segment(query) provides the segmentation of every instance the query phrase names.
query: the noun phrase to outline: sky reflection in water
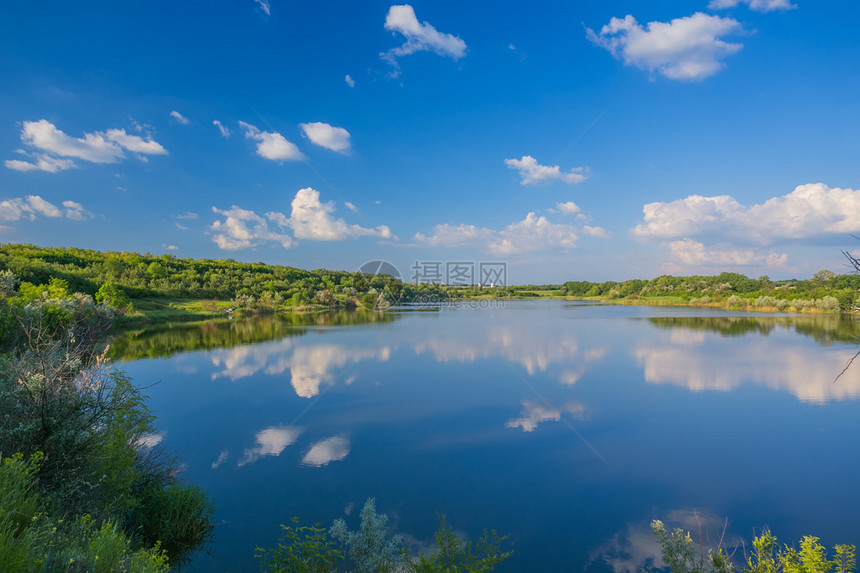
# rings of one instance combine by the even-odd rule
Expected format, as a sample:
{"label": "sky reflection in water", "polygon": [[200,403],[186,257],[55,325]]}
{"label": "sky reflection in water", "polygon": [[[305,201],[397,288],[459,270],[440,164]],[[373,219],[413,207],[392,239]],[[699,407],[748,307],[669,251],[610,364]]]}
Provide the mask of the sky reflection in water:
{"label": "sky reflection in water", "polygon": [[507,569],[635,571],[656,553],[648,523],[654,518],[691,528],[690,516],[721,528],[726,517],[731,535],[746,539],[767,523],[784,542],[814,533],[828,543],[860,543],[860,503],[853,494],[859,471],[856,452],[860,366],[832,381],[855,351],[853,324],[836,318],[752,316],[697,309],[585,306],[541,301],[509,303],[499,308],[404,312],[373,323],[298,327],[272,341],[185,353],[122,364],[141,386],[160,379],[149,391],[163,445],[176,452],[187,466],[186,476],[213,494],[220,523],[211,556],[200,556],[198,570],[251,569],[254,545],[274,543],[280,524],[297,515],[307,522],[329,523],[372,495],[398,531],[423,544],[431,540],[436,512],[446,513],[454,527],[476,537],[484,526],[509,533],[516,552]]}

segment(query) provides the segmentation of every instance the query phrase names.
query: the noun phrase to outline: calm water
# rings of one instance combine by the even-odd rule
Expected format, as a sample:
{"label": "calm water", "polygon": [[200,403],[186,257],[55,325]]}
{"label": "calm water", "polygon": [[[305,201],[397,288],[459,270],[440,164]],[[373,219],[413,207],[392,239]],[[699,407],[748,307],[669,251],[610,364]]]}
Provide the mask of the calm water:
{"label": "calm water", "polygon": [[280,525],[296,515],[305,523],[324,523],[343,516],[354,529],[362,503],[372,495],[395,529],[416,547],[427,546],[443,512],[456,530],[475,539],[486,526],[508,534],[515,554],[502,571],[637,571],[657,550],[647,524],[656,518],[716,537],[727,521],[727,540],[745,539],[766,524],[785,543],[813,533],[829,546],[840,542],[860,544],[860,361],[834,384],[833,380],[857,349],[855,323],[832,316],[751,315],[697,309],[605,306],[539,301],[507,302],[504,306],[394,312],[372,319],[347,316],[226,323],[133,335],[114,344],[127,372],[148,389],[163,445],[178,455],[187,468],[184,475],[214,497],[218,526],[211,554],[197,557],[196,571],[252,571],[254,546],[275,544]]}

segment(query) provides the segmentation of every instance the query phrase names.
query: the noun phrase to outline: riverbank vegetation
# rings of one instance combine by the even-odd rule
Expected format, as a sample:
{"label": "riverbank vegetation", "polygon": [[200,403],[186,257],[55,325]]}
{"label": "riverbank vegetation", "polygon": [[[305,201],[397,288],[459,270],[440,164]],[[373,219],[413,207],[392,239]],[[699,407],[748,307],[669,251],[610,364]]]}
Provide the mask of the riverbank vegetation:
{"label": "riverbank vegetation", "polygon": [[275,548],[258,548],[255,555],[261,561],[264,571],[271,573],[329,573],[333,572],[384,573],[397,571],[417,573],[484,573],[494,570],[496,566],[510,558],[512,551],[502,551],[501,547],[508,537],[484,530],[482,537],[475,543],[459,538],[448,524],[445,516],[439,516],[440,526],[434,536],[436,551],[413,556],[399,535],[390,536],[387,530],[388,516],[376,513],[375,498],[368,498],[361,511],[359,528],[352,532],[342,518],[336,519],[330,528],[301,526],[295,518],[292,526],[282,525],[283,534]]}
{"label": "riverbank vegetation", "polygon": [[[717,547],[706,549],[702,540],[697,547],[690,533],[679,528],[670,533],[659,519],[651,522],[651,528],[659,542],[662,560],[671,573],[853,573],[856,568],[856,549],[854,545],[838,544],[833,547],[832,558],[828,556],[828,551],[815,536],[804,536],[797,547],[788,545],[780,546],[777,538],[767,527],[753,539],[750,554],[737,555],[737,548],[731,550],[724,545],[724,540],[720,539]],[[645,571],[654,571],[653,566]]]}
{"label": "riverbank vegetation", "polygon": [[839,275],[824,269],[809,279],[771,280],[767,275],[754,279],[729,271],[713,276],[660,276],[649,280],[637,279],[598,282],[569,281],[559,285],[538,285],[481,287],[476,285],[410,284],[390,275],[328,270],[302,270],[293,267],[223,260],[179,258],[172,256],[7,244],[0,246],[0,271],[10,271],[21,283],[22,289],[41,288],[53,279],[62,279],[71,291],[83,293],[112,308],[117,325],[204,319],[229,316],[290,311],[315,311],[333,309],[379,309],[400,303],[423,305],[479,299],[523,299],[548,298],[610,302],[618,304],[685,305],[776,312],[847,312],[857,308],[860,277],[857,273]]}
{"label": "riverbank vegetation", "polygon": [[42,286],[18,282],[9,270],[0,272],[0,472],[0,563],[9,571],[167,571],[168,565],[181,564],[212,535],[212,504],[202,490],[178,479],[179,462],[160,449],[145,396],[107,360],[103,340],[111,322],[112,310],[86,294],[72,291],[64,280],[53,276]]}

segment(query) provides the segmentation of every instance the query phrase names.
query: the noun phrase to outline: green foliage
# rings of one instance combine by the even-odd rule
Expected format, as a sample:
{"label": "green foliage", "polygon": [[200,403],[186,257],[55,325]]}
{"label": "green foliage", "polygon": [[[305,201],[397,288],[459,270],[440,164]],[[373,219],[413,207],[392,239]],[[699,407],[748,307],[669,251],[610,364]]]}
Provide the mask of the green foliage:
{"label": "green foliage", "polygon": [[129,524],[143,541],[144,545],[148,546],[159,543],[174,564],[186,562],[193,551],[211,539],[214,528],[212,521],[214,507],[204,492],[197,486],[175,483],[164,486],[157,480],[148,480],[138,493],[137,497],[138,503],[130,514]]}
{"label": "green foliage", "polygon": [[20,453],[5,459],[0,464],[0,565],[3,571],[44,571],[71,570],[105,572],[123,571],[149,573],[168,571],[167,557],[157,544],[151,548],[135,548],[132,542],[115,523],[107,520],[98,525],[89,514],[69,520],[51,518],[43,512],[51,503],[37,492],[34,484],[37,479],[41,456],[35,455],[26,463]]}
{"label": "green foliage", "polygon": [[360,528],[356,531],[350,531],[343,519],[336,519],[330,529],[329,534],[346,548],[348,563],[358,573],[384,573],[395,571],[403,563],[405,556],[402,546],[402,539],[399,535],[389,539],[387,533],[387,525],[388,519],[386,514],[376,514],[375,499],[371,497],[365,503],[360,513]]}
{"label": "green foliage", "polygon": [[[328,531],[318,527],[300,526],[298,518],[293,518],[291,526],[281,525],[283,535],[274,549],[256,548],[255,557],[261,560],[264,571],[279,572],[321,573],[335,571],[347,571],[361,573],[381,573],[399,571],[409,571],[417,573],[482,573],[490,571],[512,555],[512,551],[502,552],[500,546],[508,537],[498,535],[496,531],[485,532],[476,543],[458,538],[448,525],[445,516],[440,516],[440,528],[435,534],[438,551],[431,554],[410,558],[400,536],[389,537],[387,531],[388,516],[376,513],[375,498],[368,498],[361,511],[359,531],[349,531],[344,519],[336,519]],[[335,541],[340,542],[342,550],[338,549]]]}
{"label": "green foliage", "polygon": [[[66,289],[94,296],[101,292],[99,299],[121,313],[130,313],[132,308],[125,306],[124,294],[145,317],[142,299],[176,299],[237,301],[239,307],[248,310],[282,310],[313,304],[348,308],[356,305],[358,298],[370,292],[381,293],[387,301],[414,300],[426,291],[426,287],[406,285],[388,276],[324,270],[306,271],[290,267],[255,263],[241,263],[234,260],[197,260],[124,252],[100,252],[81,249],[40,247],[32,245],[2,244],[0,248],[0,274],[0,293],[15,288],[14,281],[20,279],[31,285],[24,289],[27,296],[38,298],[43,296],[44,287],[32,285],[46,285],[53,279],[65,281]],[[445,290],[433,287],[442,300],[445,296]]]}
{"label": "green foliage", "polygon": [[254,556],[264,562],[264,571],[275,573],[329,573],[335,570],[338,563],[344,560],[343,556],[334,543],[329,537],[326,529],[317,527],[299,526],[299,519],[294,516],[292,526],[281,525],[283,535],[274,549],[257,548]]}
{"label": "green foliage", "polygon": [[[806,536],[802,538],[799,549],[789,546],[779,547],[777,538],[767,528],[752,540],[753,551],[746,561],[743,573],[829,573],[835,568],[837,573],[852,573],[856,566],[855,547],[851,545],[838,545],[834,547],[835,559],[828,559],[826,548],[819,543],[819,538],[812,536]],[[654,520],[650,526],[660,542],[662,559],[673,573],[731,573],[736,570],[722,544],[714,550],[709,550],[706,558],[703,550],[697,553],[695,545],[689,533],[679,528],[668,534],[662,521]]]}
{"label": "green foliage", "polygon": [[[28,295],[8,299],[0,309],[0,321],[5,327],[3,353],[0,357],[0,452],[21,452],[3,465],[0,505],[17,509],[1,514],[2,552],[22,556],[45,555],[52,562],[51,571],[73,563],[76,569],[100,571],[145,570],[148,565],[182,560],[211,534],[211,504],[199,489],[179,484],[175,477],[175,463],[137,444],[145,434],[152,432],[153,417],[145,404],[145,398],[124,374],[109,366],[99,341],[110,325],[88,295],[69,294],[63,281],[56,280],[43,289],[31,288]],[[159,483],[158,494],[153,494],[141,484]],[[165,551],[146,552],[161,540]],[[44,513],[33,514],[35,499]],[[27,517],[31,521],[22,533],[21,523]],[[78,520],[51,516],[83,516]]]}
{"label": "green foliage", "polygon": [[128,296],[123,289],[111,281],[105,281],[94,296],[97,303],[107,305],[120,314],[125,314],[133,311],[133,306]]}
{"label": "green foliage", "polygon": [[666,531],[664,524],[659,520],[654,520],[651,524],[652,530],[657,537],[661,547],[661,556],[663,560],[669,567],[673,573],[734,573],[734,567],[722,548],[718,548],[716,552],[709,550],[707,556],[697,551],[694,543],[689,533],[679,528],[670,533]]}
{"label": "green foliage", "polygon": [[407,561],[406,570],[418,573],[484,573],[492,570],[512,555],[512,551],[502,552],[499,548],[508,536],[499,536],[495,529],[491,532],[484,531],[483,536],[474,544],[468,540],[462,540],[456,536],[447,523],[446,518],[443,514],[440,518],[440,526],[434,537],[439,551],[429,555],[421,555],[415,560]]}

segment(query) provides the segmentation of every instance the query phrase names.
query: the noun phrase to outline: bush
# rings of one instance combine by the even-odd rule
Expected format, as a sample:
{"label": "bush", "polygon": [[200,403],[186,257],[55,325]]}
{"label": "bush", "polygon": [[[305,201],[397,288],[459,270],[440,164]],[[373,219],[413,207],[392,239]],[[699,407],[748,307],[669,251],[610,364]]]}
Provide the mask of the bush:
{"label": "bush", "polygon": [[746,305],[746,301],[742,298],[736,295],[732,295],[726,300],[726,305],[730,308],[734,309],[738,309],[742,308]]}
{"label": "bush", "polygon": [[128,525],[147,547],[159,543],[169,557],[172,564],[182,564],[188,561],[192,553],[211,538],[213,532],[212,517],[214,507],[203,491],[198,486],[174,483],[164,486],[156,480],[152,480],[141,488],[137,495],[138,503],[130,514]]}
{"label": "bush", "polygon": [[255,552],[255,557],[262,560],[265,565],[264,571],[276,573],[329,573],[336,570],[336,564],[343,560],[343,555],[336,549],[335,544],[329,537],[326,529],[317,527],[299,526],[299,518],[293,517],[293,526],[280,525],[284,532],[276,548],[268,550],[258,547]]}
{"label": "bush", "polygon": [[[440,528],[435,534],[438,551],[411,559],[399,536],[389,537],[387,533],[387,515],[376,513],[375,500],[369,497],[362,509],[359,531],[349,531],[344,519],[336,519],[328,531],[318,527],[299,526],[298,518],[294,518],[292,526],[281,525],[284,534],[274,549],[256,548],[255,557],[263,561],[263,570],[273,572],[325,573],[341,570],[363,573],[381,573],[399,571],[422,573],[486,573],[511,556],[512,552],[501,552],[500,545],[508,537],[485,531],[476,543],[458,538],[447,524],[445,516],[440,516]],[[343,551],[339,550],[333,540],[340,541]]]}
{"label": "bush", "polygon": [[[59,556],[54,564],[81,563],[88,555],[96,559],[79,570],[125,570],[134,559],[167,564],[162,549],[136,557],[135,548],[148,548],[162,540],[171,560],[180,562],[211,535],[211,503],[199,489],[177,483],[174,461],[138,445],[141,437],[153,431],[153,418],[145,403],[145,398],[124,374],[108,365],[97,341],[110,324],[89,297],[64,293],[61,284],[54,284],[36,298],[20,296],[0,306],[6,354],[0,355],[0,452],[20,452],[21,456],[3,464],[4,473],[25,472],[28,489],[15,488],[15,481],[4,474],[0,487],[0,508],[20,508],[2,514],[0,565],[15,561],[11,553],[4,560],[2,551]],[[33,520],[33,510],[21,510],[30,493],[37,495],[52,516],[72,516],[64,521],[44,516]],[[25,536],[10,520],[32,518]],[[155,483],[160,487],[156,492],[141,485]],[[31,458],[28,467],[21,466],[24,457]],[[41,530],[49,531],[45,540],[38,535]]]}

